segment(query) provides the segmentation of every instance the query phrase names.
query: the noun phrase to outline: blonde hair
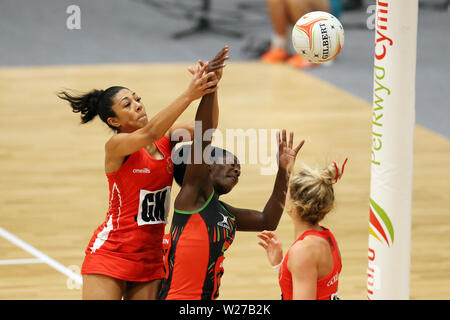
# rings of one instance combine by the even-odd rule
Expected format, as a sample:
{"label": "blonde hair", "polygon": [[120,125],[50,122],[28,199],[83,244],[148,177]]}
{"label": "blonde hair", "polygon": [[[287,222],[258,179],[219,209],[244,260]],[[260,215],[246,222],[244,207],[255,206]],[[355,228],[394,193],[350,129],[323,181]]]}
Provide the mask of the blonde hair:
{"label": "blonde hair", "polygon": [[336,162],[332,162],[329,166],[323,169],[311,168],[303,164],[301,169],[291,180],[289,185],[291,201],[296,210],[296,212],[302,220],[313,225],[321,221],[333,208],[335,200],[333,186],[342,176],[347,159],[346,159],[340,170]]}

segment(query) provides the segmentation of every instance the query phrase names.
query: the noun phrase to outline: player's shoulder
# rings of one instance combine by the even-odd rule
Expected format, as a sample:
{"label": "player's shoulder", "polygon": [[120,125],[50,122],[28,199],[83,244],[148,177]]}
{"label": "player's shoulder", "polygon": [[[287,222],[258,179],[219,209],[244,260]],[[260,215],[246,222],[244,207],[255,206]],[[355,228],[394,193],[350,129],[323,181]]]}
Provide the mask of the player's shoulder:
{"label": "player's shoulder", "polygon": [[130,135],[127,133],[114,133],[105,143],[105,150],[110,150],[114,148],[125,136]]}
{"label": "player's shoulder", "polygon": [[314,260],[318,259],[322,252],[325,247],[326,243],[323,239],[312,235],[308,235],[303,239],[293,244],[289,250],[289,259],[293,258],[300,261],[310,260]]}
{"label": "player's shoulder", "polygon": [[307,253],[314,251],[314,250],[317,245],[314,240],[313,242],[309,237],[305,237],[304,239],[297,241],[290,247],[289,252],[290,254]]}
{"label": "player's shoulder", "polygon": [[288,267],[291,272],[296,271],[300,271],[311,270],[315,268],[317,264],[319,253],[315,244],[310,241],[304,239],[297,242],[291,246],[288,252],[289,257],[288,260]]}

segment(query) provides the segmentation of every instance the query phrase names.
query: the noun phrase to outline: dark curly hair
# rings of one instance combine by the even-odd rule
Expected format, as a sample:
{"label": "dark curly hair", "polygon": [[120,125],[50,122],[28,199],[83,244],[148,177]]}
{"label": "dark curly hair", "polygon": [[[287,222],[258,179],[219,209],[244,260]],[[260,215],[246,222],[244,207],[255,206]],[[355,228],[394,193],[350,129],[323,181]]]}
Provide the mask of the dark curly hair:
{"label": "dark curly hair", "polygon": [[[174,179],[179,186],[182,186],[184,175],[185,174],[188,161],[188,159],[192,144],[186,144],[176,148],[172,152],[172,159],[174,167]],[[210,150],[210,159],[211,163],[223,163],[223,159],[225,159],[227,155],[229,156],[236,157],[232,153],[224,149],[217,147],[213,146]]]}

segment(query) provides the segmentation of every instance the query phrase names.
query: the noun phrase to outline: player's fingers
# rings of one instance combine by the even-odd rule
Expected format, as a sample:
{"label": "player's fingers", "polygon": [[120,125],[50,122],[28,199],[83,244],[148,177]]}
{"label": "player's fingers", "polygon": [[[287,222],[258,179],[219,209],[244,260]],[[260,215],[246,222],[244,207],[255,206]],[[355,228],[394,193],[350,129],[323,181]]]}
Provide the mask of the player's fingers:
{"label": "player's fingers", "polygon": [[215,57],[216,58],[220,58],[224,56],[229,51],[229,47],[227,46],[226,46],[222,48]]}
{"label": "player's fingers", "polygon": [[297,154],[304,144],[305,142],[305,140],[302,140],[299,144],[294,150],[295,154]]}
{"label": "player's fingers", "polygon": [[200,79],[202,75],[200,71],[200,67],[198,64],[194,67],[196,68],[193,68],[194,72],[194,78],[196,79]]}
{"label": "player's fingers", "polygon": [[209,62],[213,63],[217,63],[222,62],[229,59],[229,56],[225,54],[220,56],[215,57],[212,61]]}
{"label": "player's fingers", "polygon": [[211,65],[209,69],[209,71],[214,71],[225,67],[227,65],[223,64],[220,64],[216,65]]}
{"label": "player's fingers", "polygon": [[263,235],[258,235],[258,239],[259,237],[265,245],[268,246],[270,243],[270,238],[267,237]]}
{"label": "player's fingers", "polygon": [[217,79],[213,79],[215,80],[208,81],[204,84],[203,84],[202,88],[204,89],[213,87],[217,85],[218,81]]}
{"label": "player's fingers", "polygon": [[257,233],[257,237],[265,241],[267,241],[269,238],[267,235],[262,232],[258,234]]}
{"label": "player's fingers", "polygon": [[213,78],[215,75],[215,73],[214,72],[210,72],[202,75],[198,80],[200,84],[201,84],[206,88],[210,86],[207,85],[208,81],[209,78]]}
{"label": "player's fingers", "polygon": [[265,236],[269,239],[271,240],[272,239],[277,239],[277,237],[275,233],[271,231],[264,230],[264,231],[260,233]]}
{"label": "player's fingers", "polygon": [[293,143],[294,133],[292,132],[290,132],[289,142],[288,145],[289,149],[292,149],[293,145]]}
{"label": "player's fingers", "polygon": [[216,92],[218,90],[218,86],[213,86],[215,87],[209,88],[204,90],[205,94],[208,94]]}
{"label": "player's fingers", "polygon": [[277,237],[272,237],[274,238],[270,238],[270,243],[277,245],[279,244],[279,241]]}
{"label": "player's fingers", "polygon": [[200,68],[199,71],[200,76],[203,76],[207,69],[209,64],[207,61],[206,64],[205,62],[202,66],[198,67]]}
{"label": "player's fingers", "polygon": [[259,245],[263,248],[267,250],[267,247],[269,247],[265,244],[261,242],[258,242],[258,246]]}
{"label": "player's fingers", "polygon": [[[210,77],[211,78],[215,77],[215,72],[212,71],[207,73],[204,75],[204,77],[207,81]],[[215,79],[214,81],[216,81]]]}
{"label": "player's fingers", "polygon": [[186,69],[193,75],[195,75],[195,69],[191,66]]}

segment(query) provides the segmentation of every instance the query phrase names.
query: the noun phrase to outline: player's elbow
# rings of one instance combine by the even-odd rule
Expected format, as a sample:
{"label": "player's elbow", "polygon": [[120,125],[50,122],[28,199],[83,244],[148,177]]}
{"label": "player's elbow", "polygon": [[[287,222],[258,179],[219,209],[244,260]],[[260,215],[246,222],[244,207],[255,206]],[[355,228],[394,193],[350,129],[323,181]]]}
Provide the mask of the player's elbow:
{"label": "player's elbow", "polygon": [[262,226],[262,230],[273,231],[275,231],[277,229],[279,222],[280,221],[266,221]]}
{"label": "player's elbow", "polygon": [[265,228],[264,229],[264,230],[271,231],[275,231],[277,228],[278,224],[274,225],[270,225]]}

